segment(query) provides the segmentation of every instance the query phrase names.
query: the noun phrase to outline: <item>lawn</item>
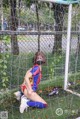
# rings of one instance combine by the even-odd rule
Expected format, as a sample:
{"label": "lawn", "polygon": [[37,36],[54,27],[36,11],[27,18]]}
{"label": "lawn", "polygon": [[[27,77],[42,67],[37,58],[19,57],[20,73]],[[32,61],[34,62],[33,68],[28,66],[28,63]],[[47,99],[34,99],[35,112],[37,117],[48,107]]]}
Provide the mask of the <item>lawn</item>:
{"label": "lawn", "polygon": [[[3,99],[4,99],[3,103],[0,106],[0,110],[2,111],[6,111],[4,110],[8,111],[8,114],[9,118],[7,119],[27,119],[25,118],[30,119],[74,119],[79,116],[80,116],[80,98],[76,96],[69,93],[65,92],[61,86],[58,86],[59,92],[57,95],[50,96],[48,95],[54,87],[53,85],[49,85],[53,83],[50,81],[44,81],[42,82],[41,83],[41,84],[37,93],[43,98],[47,101],[48,105],[49,106],[45,109],[41,109],[33,108],[29,107],[27,111],[26,113],[26,111],[22,114],[20,114],[19,109],[20,102],[16,100],[14,96],[12,91],[9,93],[5,93],[2,98]],[[56,110],[60,110],[59,112]],[[80,87],[79,90],[80,92]],[[0,99],[1,101],[1,97]]]}
{"label": "lawn", "polygon": [[[54,57],[50,55],[48,57],[48,66],[43,65],[43,78],[39,87],[39,89],[37,93],[47,101],[48,105],[49,106],[45,109],[40,109],[28,107],[27,113],[26,111],[22,114],[20,114],[19,109],[20,102],[16,100],[13,94],[16,89],[17,91],[17,89],[21,83],[26,71],[31,65],[31,60],[33,56],[32,54],[27,55],[15,56],[10,56],[7,63],[7,74],[9,74],[9,82],[8,84],[9,92],[6,92],[6,91],[1,95],[0,96],[0,112],[3,111],[8,111],[8,114],[9,118],[7,119],[76,119],[76,117],[80,116],[80,97],[76,96],[64,91],[63,89],[64,77],[64,71],[62,68],[63,65],[64,67],[64,57],[57,57],[58,61],[52,58]],[[69,80],[73,82],[75,77],[76,79],[77,84],[75,88],[75,86],[71,86],[70,88],[79,92],[80,92],[80,76],[79,69],[78,67],[78,72],[75,72],[69,73]],[[48,95],[54,87],[58,87],[59,91],[60,92],[56,95],[50,96]],[[74,69],[74,56],[72,58],[72,62],[71,67],[72,65],[72,69]],[[79,63],[79,60],[78,61]]]}

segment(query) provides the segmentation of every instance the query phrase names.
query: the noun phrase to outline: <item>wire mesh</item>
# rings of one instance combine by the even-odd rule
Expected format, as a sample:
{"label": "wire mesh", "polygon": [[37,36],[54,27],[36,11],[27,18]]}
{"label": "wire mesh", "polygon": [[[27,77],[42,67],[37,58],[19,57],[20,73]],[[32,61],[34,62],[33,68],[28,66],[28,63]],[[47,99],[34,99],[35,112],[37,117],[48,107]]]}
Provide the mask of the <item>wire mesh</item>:
{"label": "wire mesh", "polygon": [[[43,2],[37,4],[36,1],[33,2],[29,4],[27,1],[21,0],[12,0],[8,0],[8,3],[2,4],[1,5],[0,10],[1,18],[0,43],[0,95],[1,93],[0,100],[0,111],[7,110],[9,113],[9,118],[12,119],[21,119],[25,118],[32,119],[39,119],[38,117],[40,117],[40,119],[52,119],[52,118],[56,119],[60,117],[61,118],[65,119],[66,118],[76,118],[79,114],[80,110],[79,105],[80,100],[77,97],[63,91],[64,76],[65,68],[65,58],[67,39],[67,24],[68,6],[62,5]],[[22,82],[26,72],[32,65],[32,61],[34,54],[39,50],[40,50],[44,52],[46,56],[47,62],[47,64],[43,66],[43,77],[41,82],[40,89],[38,92],[43,98],[45,98],[49,105],[49,108],[45,110],[45,109],[42,110],[29,108],[28,113],[25,112],[22,116],[19,112],[19,108],[20,102],[18,102],[14,99],[13,92],[12,92],[7,97],[6,93],[14,90],[19,89],[20,85]],[[79,82],[80,68],[79,61],[80,55],[79,50],[80,52],[80,22],[80,15],[79,10],[80,12],[80,6],[78,5],[73,5],[72,20],[71,42],[70,50],[69,69],[69,88],[78,92],[79,92],[80,88],[80,80]],[[48,95],[56,86],[59,90],[59,94],[58,95],[54,95],[50,98]],[[56,112],[58,108],[63,110],[61,111],[63,111],[62,115],[57,115],[57,112]],[[12,9],[11,5],[15,6]],[[38,11],[36,11],[36,6],[38,9]]]}

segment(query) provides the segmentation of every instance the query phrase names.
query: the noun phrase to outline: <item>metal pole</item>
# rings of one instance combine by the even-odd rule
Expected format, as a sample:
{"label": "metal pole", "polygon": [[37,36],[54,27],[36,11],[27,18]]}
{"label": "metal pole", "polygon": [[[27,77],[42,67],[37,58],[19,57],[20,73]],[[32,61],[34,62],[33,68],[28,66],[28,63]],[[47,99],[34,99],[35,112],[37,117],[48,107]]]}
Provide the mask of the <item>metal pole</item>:
{"label": "metal pole", "polygon": [[69,59],[70,49],[70,45],[71,31],[71,22],[72,18],[71,20],[72,12],[72,4],[70,4],[68,10],[68,23],[67,36],[67,43],[66,52],[66,56],[65,67],[65,71],[64,84],[64,90],[66,90],[68,86],[68,83],[67,85],[68,81],[68,77],[69,63]]}

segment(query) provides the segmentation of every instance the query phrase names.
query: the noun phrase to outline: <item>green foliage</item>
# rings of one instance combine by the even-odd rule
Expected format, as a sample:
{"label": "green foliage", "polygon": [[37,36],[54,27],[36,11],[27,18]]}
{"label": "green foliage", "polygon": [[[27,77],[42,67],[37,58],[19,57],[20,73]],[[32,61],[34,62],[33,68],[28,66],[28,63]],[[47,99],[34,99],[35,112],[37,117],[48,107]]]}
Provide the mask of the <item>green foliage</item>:
{"label": "green foliage", "polygon": [[5,88],[7,87],[7,84],[9,80],[8,81],[7,68],[7,61],[9,57],[9,54],[0,54],[0,77],[2,86],[1,84],[1,86]]}
{"label": "green foliage", "polygon": [[[39,15],[39,17],[40,23],[44,23],[42,24],[48,23],[53,24],[54,22],[54,18],[52,17],[53,15],[53,11],[51,10],[49,10],[49,8],[44,9],[46,8],[40,8],[39,10],[39,14],[43,14],[41,15]],[[20,13],[21,17],[21,22],[25,24],[28,23],[36,23],[37,21],[37,19],[36,12],[31,11],[30,9],[26,9],[26,11],[23,10],[25,9],[21,10],[21,15]]]}
{"label": "green foliage", "polygon": [[7,0],[3,0],[3,6],[6,7],[4,8],[9,7],[9,1]]}
{"label": "green foliage", "polygon": [[24,0],[26,4],[27,7],[30,7],[31,4],[36,2],[34,1],[36,0]]}
{"label": "green foliage", "polygon": [[80,9],[80,6],[75,5],[73,9],[74,12],[72,21],[72,25],[74,28],[76,24],[77,26],[75,27],[79,28],[79,23],[80,25],[79,21],[80,23],[80,11],[79,13]]}
{"label": "green foliage", "polygon": [[11,54],[8,61],[8,66],[7,71],[8,71],[10,75],[9,74],[9,79],[10,83],[9,84],[11,83],[13,85],[9,85],[12,86],[12,88],[15,87],[15,88],[18,87],[19,87],[19,86],[23,81],[23,79],[25,75],[27,70],[31,67],[32,67],[32,62],[33,54],[29,54],[25,53],[27,54],[21,54],[17,56],[18,55],[13,55]]}
{"label": "green foliage", "polygon": [[8,77],[7,71],[8,65],[7,67],[9,56],[8,52],[7,54],[8,49],[7,45],[10,41],[10,40],[9,36],[3,36],[2,38],[5,42],[4,43],[6,48],[4,49],[6,50],[5,53],[0,53],[0,72],[1,86],[5,88],[6,88],[9,80]]}
{"label": "green foliage", "polygon": [[6,45],[10,43],[10,36],[9,35],[5,35],[2,37],[5,42]]}
{"label": "green foliage", "polygon": [[[54,76],[55,75],[57,74],[57,70],[60,66],[58,65],[61,65],[62,60],[62,56],[61,55],[57,55],[55,54],[51,56],[49,60],[48,58],[48,64],[49,62],[48,66],[49,64],[49,70],[48,68],[49,72],[49,77],[51,80]],[[58,73],[59,73],[59,72],[58,71]]]}
{"label": "green foliage", "polygon": [[[14,93],[13,92],[15,92],[16,90],[9,90],[7,89],[5,90],[4,88],[3,90],[1,91],[1,94],[0,94],[0,110],[4,110],[4,106],[5,106],[5,111],[7,108],[10,111],[9,108],[11,107],[12,104],[16,103],[16,99],[15,100]],[[17,90],[18,90],[18,89]]]}

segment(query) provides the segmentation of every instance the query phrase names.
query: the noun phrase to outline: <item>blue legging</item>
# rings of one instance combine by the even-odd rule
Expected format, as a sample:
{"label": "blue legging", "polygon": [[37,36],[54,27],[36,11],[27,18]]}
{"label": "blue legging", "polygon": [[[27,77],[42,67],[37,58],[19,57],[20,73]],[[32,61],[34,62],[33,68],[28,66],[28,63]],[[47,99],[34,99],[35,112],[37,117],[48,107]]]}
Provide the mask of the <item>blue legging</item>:
{"label": "blue legging", "polygon": [[29,101],[28,100],[27,105],[31,107],[36,107],[42,109],[42,108],[46,108],[47,106],[48,105],[40,102],[30,101]]}

